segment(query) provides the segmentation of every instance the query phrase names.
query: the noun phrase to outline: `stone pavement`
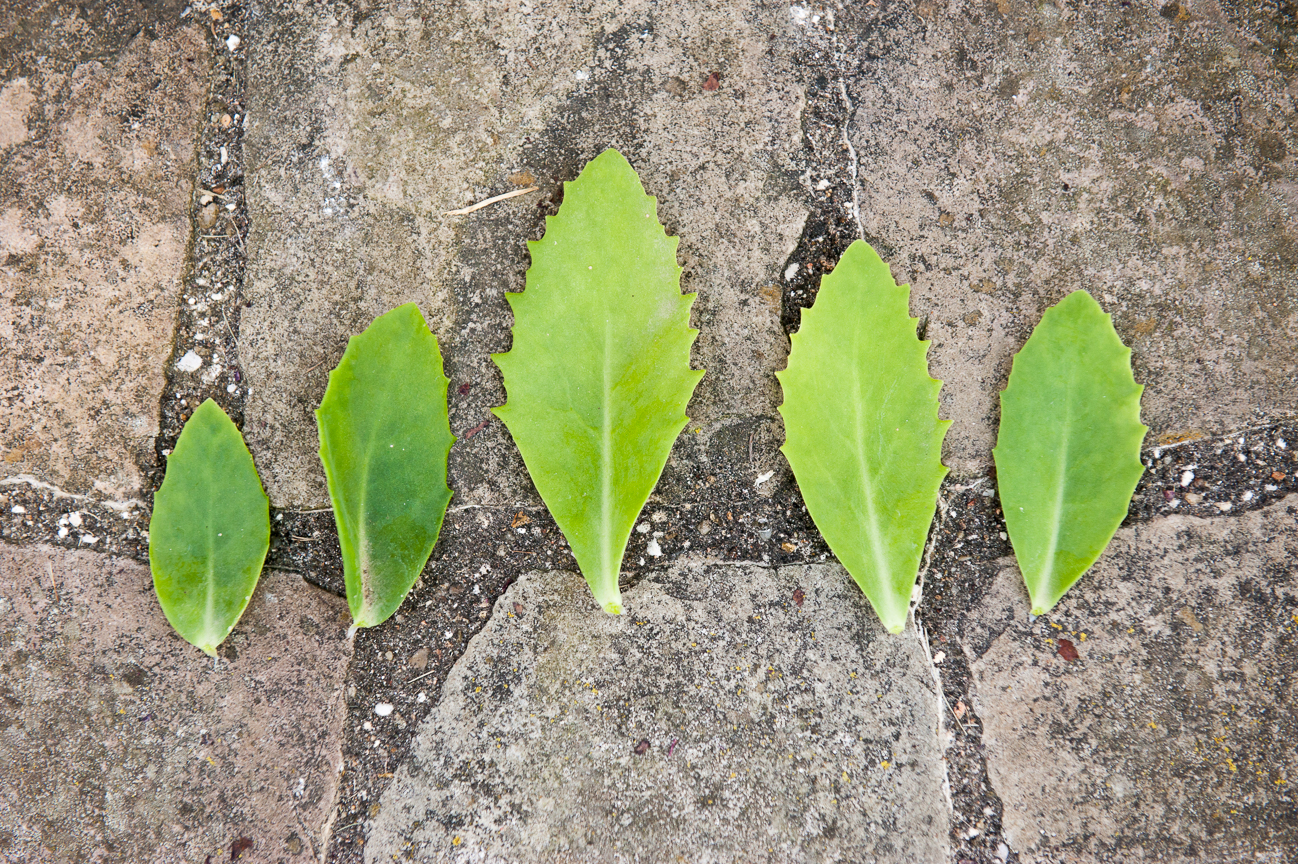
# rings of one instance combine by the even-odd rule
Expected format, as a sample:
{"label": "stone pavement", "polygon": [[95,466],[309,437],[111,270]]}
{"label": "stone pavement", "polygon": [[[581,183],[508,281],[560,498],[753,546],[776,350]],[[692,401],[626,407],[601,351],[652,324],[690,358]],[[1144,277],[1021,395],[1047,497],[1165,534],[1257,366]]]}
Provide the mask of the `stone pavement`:
{"label": "stone pavement", "polygon": [[[496,2],[192,3],[0,5],[0,638],[0,746],[6,753],[0,860],[454,860],[606,860],[937,861],[1282,860],[1293,846],[1293,552],[1298,352],[1294,18],[1282,8],[1230,2],[726,4]],[[627,553],[627,617],[592,615],[569,555],[492,407],[505,399],[490,353],[509,348],[508,290],[522,289],[527,248],[583,163],[611,144],[629,156],[680,245],[684,289],[697,292],[695,367],[708,369],[672,458]],[[782,456],[776,371],[822,273],[861,235],[911,284],[952,432],[923,600],[903,637],[884,636],[810,524]],[[1053,614],[1029,623],[987,470],[1008,362],[1046,306],[1084,286],[1111,311],[1144,385],[1148,472],[1111,550]],[[311,414],[348,337],[389,307],[417,300],[441,342],[451,386],[453,507],[424,578],[394,620],[345,643],[338,594],[342,584]],[[149,591],[144,530],[153,487],[188,410],[211,395],[240,422],[276,509],[273,549],[254,603],[216,667],[169,634]],[[443,212],[531,184],[539,190],[462,217]]]}

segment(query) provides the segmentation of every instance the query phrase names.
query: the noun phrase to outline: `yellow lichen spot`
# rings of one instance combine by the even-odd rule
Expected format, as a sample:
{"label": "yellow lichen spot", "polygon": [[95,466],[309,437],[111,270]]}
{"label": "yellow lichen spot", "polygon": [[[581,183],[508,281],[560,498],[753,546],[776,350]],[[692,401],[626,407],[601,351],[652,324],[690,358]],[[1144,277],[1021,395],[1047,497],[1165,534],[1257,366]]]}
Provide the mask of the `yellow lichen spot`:
{"label": "yellow lichen spot", "polygon": [[891,767],[889,761],[886,760],[881,763],[881,768],[885,770],[889,769]]}
{"label": "yellow lichen spot", "polygon": [[479,687],[475,687],[475,693],[481,691],[481,686],[477,686]]}
{"label": "yellow lichen spot", "polygon": [[1050,622],[1050,627],[1057,630],[1061,630],[1062,626],[1059,624],[1054,622]]}
{"label": "yellow lichen spot", "polygon": [[1232,773],[1237,773],[1237,768],[1235,764],[1231,759],[1227,758],[1226,763]]}
{"label": "yellow lichen spot", "polygon": [[1079,639],[1082,641],[1086,641],[1087,637],[1087,633],[1083,632],[1079,634]]}
{"label": "yellow lichen spot", "polygon": [[459,846],[463,840],[459,836],[453,837],[452,844],[454,846]]}
{"label": "yellow lichen spot", "polygon": [[850,782],[850,780],[849,776],[845,770],[842,774],[842,778],[843,782]]}

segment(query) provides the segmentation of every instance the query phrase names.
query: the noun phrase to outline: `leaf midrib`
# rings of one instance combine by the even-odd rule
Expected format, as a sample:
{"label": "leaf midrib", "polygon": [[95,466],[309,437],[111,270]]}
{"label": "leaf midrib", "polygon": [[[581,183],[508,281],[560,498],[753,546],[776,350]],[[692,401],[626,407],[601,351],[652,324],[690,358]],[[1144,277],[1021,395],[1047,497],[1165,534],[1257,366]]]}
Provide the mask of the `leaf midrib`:
{"label": "leaf midrib", "polygon": [[[891,572],[882,547],[875,503],[875,490],[871,480],[870,467],[864,451],[865,430],[862,409],[864,402],[864,394],[862,390],[859,363],[854,362],[852,366],[853,388],[853,411],[855,424],[856,454],[862,482],[866,507],[866,527],[872,554],[883,584],[891,584]],[[856,359],[860,357],[859,346],[859,335],[854,333],[852,358]]]}
{"label": "leaf midrib", "polygon": [[612,353],[610,348],[612,323],[606,312],[604,336],[602,372],[601,435],[600,463],[601,501],[600,550],[605,579],[612,568],[611,554],[612,540],[612,462],[610,456],[612,450],[610,410],[612,399]]}
{"label": "leaf midrib", "polygon": [[1045,552],[1043,574],[1044,580],[1043,589],[1048,590],[1053,581],[1055,569],[1055,557],[1061,530],[1067,480],[1067,464],[1070,441],[1071,407],[1073,388],[1073,379],[1069,374],[1064,389],[1064,402],[1063,421],[1060,425],[1061,439],[1057,446],[1058,456],[1056,462],[1055,479],[1056,493],[1051,521],[1051,529]]}

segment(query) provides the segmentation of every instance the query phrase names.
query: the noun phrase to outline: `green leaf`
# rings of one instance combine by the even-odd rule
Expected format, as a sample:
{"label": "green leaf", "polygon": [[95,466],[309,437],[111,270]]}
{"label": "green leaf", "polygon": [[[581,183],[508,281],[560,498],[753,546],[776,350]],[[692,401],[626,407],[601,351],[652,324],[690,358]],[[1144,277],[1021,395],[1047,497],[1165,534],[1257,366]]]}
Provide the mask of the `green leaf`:
{"label": "green leaf", "polygon": [[926,356],[929,343],[916,338],[917,321],[908,315],[909,286],[897,286],[884,262],[866,242],[856,241],[848,248],[832,273],[824,277],[813,308],[803,309],[800,330],[792,336],[787,370],[776,373],[783,388],[786,441],[783,447],[810,514],[835,555],[861,587],[887,630],[902,632],[941,481],[948,470],[941,463],[941,445],[950,421],[938,420],[938,394],[942,384],[928,375]]}
{"label": "green leaf", "polygon": [[1007,388],[1001,394],[1001,423],[994,455],[999,491],[1010,539],[1031,598],[1033,615],[1046,614],[1098,558],[1122,521],[1143,468],[1138,453],[1147,428],[1139,421],[1141,386],[1135,383],[1130,362],[1131,351],[1120,340],[1108,316],[1087,292],[1078,290],[1047,311],[1014,361]]}
{"label": "green leaf", "polygon": [[249,453],[237,428],[213,400],[205,400],[187,421],[166,464],[164,482],[156,493],[149,528],[149,559],[156,593],[167,619],[184,639],[211,655],[232,630],[245,609],[256,586],[269,545],[269,504]]}
{"label": "green leaf", "polygon": [[383,622],[397,610],[431,555],[452,493],[447,484],[447,456],[455,439],[449,428],[446,379],[439,347],[416,304],[406,304],[377,318],[364,332],[351,338],[340,363],[330,374],[329,385],[316,415],[320,434],[320,450],[340,540],[348,602],[355,627],[371,627]]}
{"label": "green leaf", "polygon": [[502,371],[509,401],[494,411],[505,423],[518,446],[537,489],[567,539],[598,604],[612,615],[622,612],[618,578],[624,549],[636,518],[660,476],[674,440],[687,421],[684,410],[703,372],[690,369],[689,352],[697,332],[687,326],[694,295],[681,295],[675,254],[678,238],[668,237],[657,219],[655,199],[646,195],[634,170],[619,152],[609,149],[588,164],[576,180],[565,184],[564,202],[558,215],[548,218],[544,239],[529,243],[532,259],[524,292],[506,294],[515,317],[512,351],[492,356]]}

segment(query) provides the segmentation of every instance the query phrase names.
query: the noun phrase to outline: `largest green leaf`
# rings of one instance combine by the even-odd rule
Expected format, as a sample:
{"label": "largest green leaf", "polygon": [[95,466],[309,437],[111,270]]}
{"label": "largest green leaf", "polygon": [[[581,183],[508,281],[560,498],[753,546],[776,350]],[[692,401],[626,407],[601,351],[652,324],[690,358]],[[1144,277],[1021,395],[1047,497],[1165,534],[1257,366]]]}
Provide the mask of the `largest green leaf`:
{"label": "largest green leaf", "polygon": [[212,656],[245,610],[256,585],[269,547],[269,503],[239,431],[215,402],[208,398],[191,415],[167,460],[164,482],[155,495],[149,530],[149,559],[156,593],[167,619],[182,637]]}
{"label": "largest green leaf", "polygon": [[895,285],[888,268],[870,246],[858,240],[849,247],[832,273],[824,277],[813,308],[803,309],[800,330],[792,336],[787,370],[777,373],[784,391],[785,452],[812,518],[836,556],[865,593],[885,626],[894,633],[902,632],[940,484],[947,470],[940,461],[943,437],[950,421],[938,420],[938,394],[942,384],[928,375],[926,356],[929,343],[916,338],[917,321],[908,314],[909,287]]}
{"label": "largest green leaf", "polygon": [[1143,387],[1135,383],[1130,362],[1131,351],[1120,340],[1108,316],[1088,293],[1078,289],[1048,311],[1014,359],[1007,389],[1001,394],[1001,423],[994,453],[1000,497],[1012,546],[1031,598],[1033,615],[1047,613],[1102,553],[1124,517],[1143,468],[1138,453],[1147,428],[1139,420],[1139,402]]}
{"label": "largest green leaf", "polygon": [[557,216],[548,218],[544,239],[529,243],[532,258],[524,292],[506,294],[515,317],[512,351],[492,356],[502,372],[509,401],[494,411],[505,423],[518,446],[533,481],[567,539],[597,602],[610,614],[621,614],[621,600],[617,582],[622,558],[635,519],[659,479],[671,447],[687,420],[683,410],[703,372],[690,369],[689,352],[697,331],[687,326],[694,295],[681,295],[675,237],[668,237],[657,218],[655,199],[646,195],[637,175],[621,154],[611,148],[589,163],[576,180],[565,184],[564,202]]}
{"label": "largest green leaf", "polygon": [[351,338],[339,366],[332,371],[324,398],[317,412],[321,452],[340,540],[348,602],[355,627],[371,627],[383,622],[396,611],[431,555],[452,493],[446,482],[448,453],[455,439],[449,430],[446,379],[438,345],[416,304],[406,304],[376,319],[364,332]]}

